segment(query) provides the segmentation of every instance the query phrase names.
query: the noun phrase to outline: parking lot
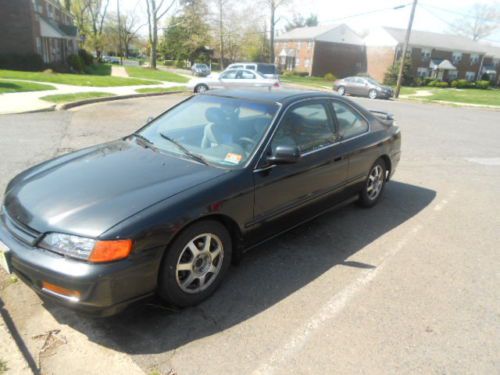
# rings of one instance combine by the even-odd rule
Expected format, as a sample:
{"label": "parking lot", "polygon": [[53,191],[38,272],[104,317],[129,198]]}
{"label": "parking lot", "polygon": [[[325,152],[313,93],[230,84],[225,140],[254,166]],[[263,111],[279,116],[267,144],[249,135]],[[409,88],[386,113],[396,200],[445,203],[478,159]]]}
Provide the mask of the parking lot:
{"label": "parking lot", "polygon": [[[367,108],[393,112],[403,135],[403,156],[393,181],[387,185],[384,198],[378,206],[368,211],[348,204],[257,248],[246,255],[239,266],[232,267],[226,280],[214,296],[197,307],[176,311],[153,300],[114,318],[97,320],[80,316],[53,305],[43,305],[39,298],[20,282],[8,284],[3,273],[1,297],[31,355],[44,374],[123,373],[197,374],[370,374],[407,373],[494,374],[500,370],[500,128],[500,112],[491,110],[378,100],[355,99]],[[149,116],[155,116],[181,99],[181,94],[88,105],[68,111],[0,116],[0,189],[2,194],[8,181],[23,169],[62,153],[120,137],[141,126]]]}

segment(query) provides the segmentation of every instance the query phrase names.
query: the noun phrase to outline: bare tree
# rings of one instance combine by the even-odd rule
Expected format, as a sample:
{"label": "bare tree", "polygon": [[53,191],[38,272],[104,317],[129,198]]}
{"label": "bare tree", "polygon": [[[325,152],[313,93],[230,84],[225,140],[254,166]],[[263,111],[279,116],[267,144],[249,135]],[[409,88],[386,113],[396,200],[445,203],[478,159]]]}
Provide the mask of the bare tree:
{"label": "bare tree", "polygon": [[159,22],[175,4],[177,0],[145,0],[147,5],[148,31],[148,36],[150,47],[150,67],[156,70],[157,62],[158,34],[158,26]]}
{"label": "bare tree", "polygon": [[110,0],[84,0],[85,8],[87,9],[91,25],[92,45],[95,50],[97,59],[100,59],[102,51],[102,40],[104,21],[105,21]]}
{"label": "bare tree", "polygon": [[289,0],[264,0],[265,4],[269,7],[270,15],[270,62],[273,63],[275,58],[274,53],[274,46],[275,28],[280,18],[276,19],[276,12],[281,6],[285,5],[291,1]]}
{"label": "bare tree", "polygon": [[219,50],[220,68],[224,70],[224,56],[225,48],[224,50],[225,40],[225,32],[226,34],[225,27],[226,9],[230,4],[230,0],[214,0],[217,11],[216,20],[217,37],[219,44]]}
{"label": "bare tree", "polygon": [[451,31],[470,38],[475,41],[482,39],[492,34],[496,30],[500,28],[500,6],[498,3],[494,4],[476,3],[468,14],[458,19],[453,23],[450,26]]}

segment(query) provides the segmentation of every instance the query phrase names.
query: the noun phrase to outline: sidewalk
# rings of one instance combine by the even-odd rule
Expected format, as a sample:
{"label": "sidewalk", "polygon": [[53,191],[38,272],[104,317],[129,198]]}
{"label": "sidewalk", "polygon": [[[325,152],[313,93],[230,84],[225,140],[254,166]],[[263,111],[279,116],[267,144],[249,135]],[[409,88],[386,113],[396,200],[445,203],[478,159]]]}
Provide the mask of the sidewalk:
{"label": "sidewalk", "polygon": [[[165,88],[177,86],[184,86],[184,84],[168,82],[162,82],[156,85],[119,86],[117,87],[99,87],[77,86],[49,83],[57,89],[51,90],[28,92],[24,92],[4,94],[0,94],[0,114],[11,114],[35,111],[50,110],[54,108],[55,104],[39,99],[42,97],[49,95],[69,94],[87,92],[103,92],[115,94],[116,96],[136,94],[135,90],[142,88],[157,88],[155,87]],[[9,79],[9,81],[18,81],[40,83],[33,81]]]}

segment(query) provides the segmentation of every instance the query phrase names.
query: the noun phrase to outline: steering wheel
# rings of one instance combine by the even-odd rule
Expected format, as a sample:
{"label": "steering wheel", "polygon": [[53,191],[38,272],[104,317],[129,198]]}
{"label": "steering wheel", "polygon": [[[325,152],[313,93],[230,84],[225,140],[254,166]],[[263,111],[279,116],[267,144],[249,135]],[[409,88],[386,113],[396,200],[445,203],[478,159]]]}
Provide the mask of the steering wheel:
{"label": "steering wheel", "polygon": [[250,151],[257,143],[254,139],[247,137],[240,137],[238,141],[239,143],[243,143],[243,145],[242,145],[246,151]]}

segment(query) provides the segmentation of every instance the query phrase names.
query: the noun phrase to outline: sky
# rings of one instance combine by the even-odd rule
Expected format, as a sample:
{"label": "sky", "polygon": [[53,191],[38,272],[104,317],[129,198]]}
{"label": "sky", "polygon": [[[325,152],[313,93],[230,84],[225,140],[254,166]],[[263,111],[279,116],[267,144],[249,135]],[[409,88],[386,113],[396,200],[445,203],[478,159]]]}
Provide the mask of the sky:
{"label": "sky", "polygon": [[[296,13],[306,16],[312,13],[318,15],[319,24],[347,23],[354,30],[359,32],[374,26],[386,26],[406,28],[408,23],[412,0],[289,0],[291,4],[282,8],[278,15],[281,19],[281,27]],[[448,24],[460,17],[460,13],[467,14],[475,3],[499,3],[500,0],[419,0],[415,17],[413,28],[417,30],[440,32],[445,32],[449,29]],[[145,0],[119,0],[122,9],[133,10],[138,13],[145,19]],[[500,29],[499,31],[488,37],[486,41],[500,45]],[[402,4],[408,6],[397,10],[391,9]],[[111,9],[116,4],[116,0],[111,0]],[[143,28],[142,33],[146,33],[147,29]],[[254,0],[257,4],[259,0]]]}

